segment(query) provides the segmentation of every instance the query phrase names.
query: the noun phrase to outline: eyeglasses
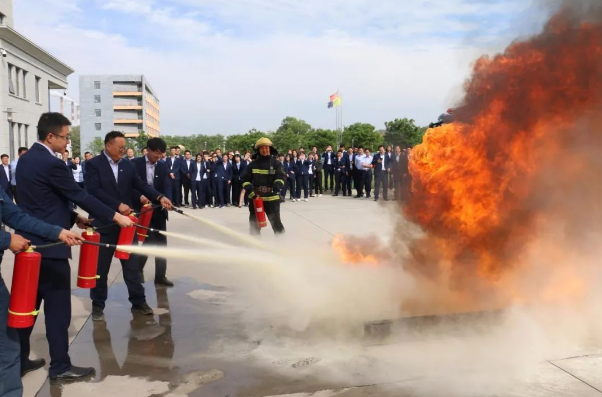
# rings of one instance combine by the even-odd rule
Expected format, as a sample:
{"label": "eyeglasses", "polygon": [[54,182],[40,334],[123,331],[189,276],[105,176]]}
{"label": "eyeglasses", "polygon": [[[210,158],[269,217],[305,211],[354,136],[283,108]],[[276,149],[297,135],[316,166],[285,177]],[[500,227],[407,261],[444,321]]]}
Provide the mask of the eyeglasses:
{"label": "eyeglasses", "polygon": [[55,136],[63,139],[70,140],[70,135],[66,135],[64,136],[53,133],[50,133]]}

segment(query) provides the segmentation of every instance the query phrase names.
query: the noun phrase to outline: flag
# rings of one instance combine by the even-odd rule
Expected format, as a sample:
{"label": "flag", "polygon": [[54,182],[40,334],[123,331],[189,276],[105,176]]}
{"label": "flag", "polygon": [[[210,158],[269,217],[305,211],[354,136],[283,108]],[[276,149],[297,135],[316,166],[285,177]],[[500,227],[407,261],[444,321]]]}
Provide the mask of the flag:
{"label": "flag", "polygon": [[330,101],[333,102],[337,99],[339,98],[339,96],[338,92],[336,93],[331,95],[330,97]]}
{"label": "flag", "polygon": [[337,98],[333,101],[333,105],[334,107],[338,107],[341,106],[341,99],[337,94]]}
{"label": "flag", "polygon": [[328,102],[328,108],[332,108],[333,106],[333,101],[329,101],[331,102]]}

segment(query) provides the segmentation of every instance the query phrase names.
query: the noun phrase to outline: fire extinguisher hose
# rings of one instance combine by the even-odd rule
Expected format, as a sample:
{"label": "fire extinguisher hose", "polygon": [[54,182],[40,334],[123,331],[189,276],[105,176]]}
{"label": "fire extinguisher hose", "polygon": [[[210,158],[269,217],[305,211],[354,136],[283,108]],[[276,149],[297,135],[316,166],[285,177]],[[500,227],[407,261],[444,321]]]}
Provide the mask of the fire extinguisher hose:
{"label": "fire extinguisher hose", "polygon": [[[137,217],[147,212],[153,211],[158,208],[162,208],[162,205],[158,204],[156,204],[148,208],[147,208],[137,213],[133,213],[131,214]],[[110,227],[118,226],[119,225],[115,223],[111,223],[111,224],[95,228],[93,228],[97,231],[106,229]]]}

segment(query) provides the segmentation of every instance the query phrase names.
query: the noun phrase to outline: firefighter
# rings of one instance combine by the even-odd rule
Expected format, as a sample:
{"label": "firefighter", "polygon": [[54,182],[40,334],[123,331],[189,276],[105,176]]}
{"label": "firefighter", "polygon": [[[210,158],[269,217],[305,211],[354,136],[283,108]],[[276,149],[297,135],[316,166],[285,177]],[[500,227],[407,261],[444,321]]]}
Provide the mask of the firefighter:
{"label": "firefighter", "polygon": [[245,170],[242,180],[243,184],[242,187],[249,193],[249,209],[250,213],[249,218],[251,234],[259,234],[261,228],[257,225],[255,208],[253,202],[256,197],[260,197],[263,199],[265,212],[275,234],[284,233],[285,230],[280,218],[280,193],[284,185],[285,175],[283,165],[275,157],[278,153],[269,138],[260,138],[254,146],[256,152],[253,156],[253,160]]}

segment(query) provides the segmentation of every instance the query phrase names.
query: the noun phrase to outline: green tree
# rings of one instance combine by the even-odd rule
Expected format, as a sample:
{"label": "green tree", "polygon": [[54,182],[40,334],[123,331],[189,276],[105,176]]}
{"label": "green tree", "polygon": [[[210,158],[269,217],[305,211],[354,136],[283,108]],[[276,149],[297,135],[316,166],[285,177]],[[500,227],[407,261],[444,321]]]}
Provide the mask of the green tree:
{"label": "green tree", "polygon": [[350,145],[359,146],[363,146],[364,148],[368,148],[373,151],[377,149],[378,146],[384,142],[384,136],[378,131],[377,131],[373,125],[366,123],[356,123],[344,128],[342,136],[342,141],[348,148]]}
{"label": "green tree", "polygon": [[388,144],[395,145],[399,145],[403,148],[408,147],[412,147],[422,142],[422,138],[426,130],[426,127],[417,127],[414,119],[402,118],[404,119],[396,119],[389,122],[385,122],[386,129],[385,136],[385,140]]}
{"label": "green tree", "polygon": [[296,135],[300,135],[305,134],[311,130],[311,125],[304,121],[305,120],[300,120],[293,117],[285,117],[282,121],[280,126],[276,132],[288,132]]}
{"label": "green tree", "polygon": [[72,152],[71,157],[73,158],[77,157],[81,157],[81,141],[80,126],[76,126],[71,128],[70,135],[71,150]]}
{"label": "green tree", "polygon": [[338,134],[336,131],[327,129],[313,129],[302,136],[302,141],[301,139],[302,144],[307,150],[313,146],[317,146],[318,150],[320,153],[325,150],[328,145],[332,145],[335,151],[337,150],[337,146]]}
{"label": "green tree", "polygon": [[226,149],[229,150],[235,151],[237,150],[243,153],[247,150],[253,151],[255,143],[261,138],[265,137],[269,137],[270,134],[257,130],[254,128],[245,134],[241,134],[231,135],[226,138]]}
{"label": "green tree", "polygon": [[139,130],[139,135],[136,139],[135,137],[136,147],[138,151],[142,151],[143,148],[147,146],[147,143],[150,138],[149,135],[146,134],[144,130]]}
{"label": "green tree", "polygon": [[290,149],[296,149],[302,144],[300,136],[290,131],[286,130],[278,131],[271,134],[270,138],[273,143],[275,148],[281,153],[286,153]]}
{"label": "green tree", "polygon": [[104,151],[104,141],[101,137],[96,137],[87,145],[86,150],[91,152],[95,155],[101,154],[100,153],[103,149]]}

